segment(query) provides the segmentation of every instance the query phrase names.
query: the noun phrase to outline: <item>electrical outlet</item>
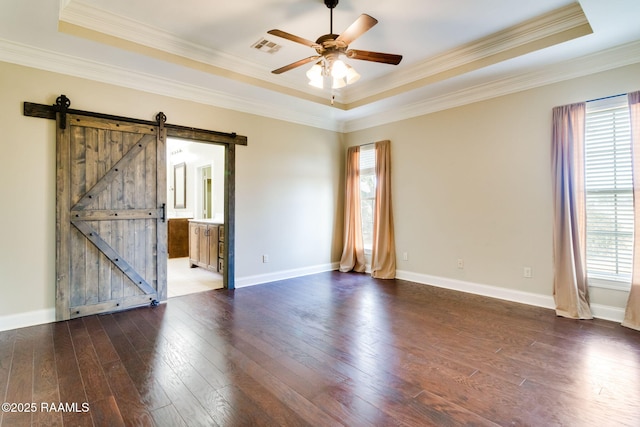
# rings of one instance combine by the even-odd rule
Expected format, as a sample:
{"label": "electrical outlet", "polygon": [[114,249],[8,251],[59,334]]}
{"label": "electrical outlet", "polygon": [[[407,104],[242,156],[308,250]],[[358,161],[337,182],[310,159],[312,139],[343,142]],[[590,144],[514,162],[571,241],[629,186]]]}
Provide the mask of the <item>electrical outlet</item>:
{"label": "electrical outlet", "polygon": [[262,262],[264,263],[268,263],[269,261],[269,255],[266,254],[262,256]]}
{"label": "electrical outlet", "polygon": [[532,278],[532,268],[530,267],[524,267],[523,272],[524,279],[525,278]]}
{"label": "electrical outlet", "polygon": [[463,269],[464,267],[464,260],[462,259],[458,259],[457,262],[457,268],[459,269]]}
{"label": "electrical outlet", "polygon": [[408,252],[404,252],[403,255],[403,259],[404,261],[408,261]]}

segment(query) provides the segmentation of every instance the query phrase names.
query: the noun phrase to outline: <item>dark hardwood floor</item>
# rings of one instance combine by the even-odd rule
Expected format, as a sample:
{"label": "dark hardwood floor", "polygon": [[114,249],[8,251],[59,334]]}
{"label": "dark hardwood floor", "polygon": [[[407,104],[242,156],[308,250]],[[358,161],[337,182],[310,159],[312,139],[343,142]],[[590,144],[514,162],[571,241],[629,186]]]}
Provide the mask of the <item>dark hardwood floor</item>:
{"label": "dark hardwood floor", "polygon": [[640,333],[602,320],[576,321],[556,317],[553,311],[396,280],[375,280],[363,275],[332,272],[230,291],[218,290],[174,298],[160,306],[0,332],[0,401],[14,404],[0,413],[1,426],[46,425],[83,426],[153,425],[166,426],[428,426],[491,425],[514,426],[640,426]]}

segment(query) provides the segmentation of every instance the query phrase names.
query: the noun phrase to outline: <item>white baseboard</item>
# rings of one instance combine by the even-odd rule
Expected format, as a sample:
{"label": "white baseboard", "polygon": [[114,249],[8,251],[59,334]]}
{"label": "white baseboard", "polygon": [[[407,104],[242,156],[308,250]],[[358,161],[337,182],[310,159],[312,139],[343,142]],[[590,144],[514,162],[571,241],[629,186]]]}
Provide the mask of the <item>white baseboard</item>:
{"label": "white baseboard", "polygon": [[544,295],[531,293],[510,289],[488,285],[448,278],[404,271],[396,271],[396,278],[433,286],[464,292],[520,303],[552,309],[555,309],[554,299],[552,295]]}
{"label": "white baseboard", "polygon": [[[454,279],[411,272],[398,270],[396,273],[396,278],[422,284],[480,295],[555,310],[555,303],[552,295],[547,295],[537,294],[499,287]],[[591,304],[590,306],[594,317],[621,323],[624,317],[624,309],[622,308],[597,304]]]}
{"label": "white baseboard", "polygon": [[[395,273],[397,279],[459,291],[525,304],[551,309],[556,309],[552,295],[542,295],[448,278],[399,270]],[[244,287],[309,275],[339,269],[339,263],[333,263],[250,276],[236,278],[236,288]],[[1,316],[0,317],[0,331],[3,331],[36,325],[55,322],[55,308]],[[598,304],[591,304],[592,313],[594,317],[619,323],[623,322],[624,314],[624,308],[609,306]]]}
{"label": "white baseboard", "polygon": [[335,263],[324,264],[313,266],[296,269],[286,270],[263,274],[240,277],[236,277],[235,283],[235,287],[238,288],[256,285],[276,281],[309,275],[328,271],[337,270],[339,267],[339,262],[333,262]]}
{"label": "white baseboard", "polygon": [[46,309],[22,313],[0,316],[0,331],[4,331],[42,324],[55,322],[55,311],[54,307],[49,309]]}
{"label": "white baseboard", "polygon": [[618,323],[622,323],[624,319],[625,312],[624,308],[617,307],[591,303],[590,305],[591,311],[593,316],[597,318],[612,321]]}

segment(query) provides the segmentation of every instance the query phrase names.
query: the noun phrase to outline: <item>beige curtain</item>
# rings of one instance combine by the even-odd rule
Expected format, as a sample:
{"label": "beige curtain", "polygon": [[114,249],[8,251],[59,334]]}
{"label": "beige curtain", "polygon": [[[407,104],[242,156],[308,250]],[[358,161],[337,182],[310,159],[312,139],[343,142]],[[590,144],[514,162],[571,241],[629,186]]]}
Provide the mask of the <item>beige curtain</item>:
{"label": "beige curtain", "polygon": [[634,228],[634,239],[633,262],[632,282],[625,312],[625,316],[622,325],[633,329],[640,330],[640,182],[638,182],[640,175],[640,150],[635,148],[640,147],[640,92],[628,93],[630,112],[632,140],[632,153],[634,188],[634,215],[635,219]]}
{"label": "beige curtain", "polygon": [[373,232],[373,238],[371,268],[371,274],[373,278],[391,279],[395,278],[396,268],[394,233],[392,209],[391,184],[390,141],[383,141],[375,143],[375,149],[376,161],[375,165],[376,181],[376,189]]}
{"label": "beige curtain", "polygon": [[346,272],[350,271],[365,272],[365,260],[361,216],[360,187],[359,161],[360,155],[360,147],[357,146],[348,148],[347,155],[345,200],[344,231],[344,246],[339,268],[340,272]]}
{"label": "beige curtain", "polygon": [[553,240],[554,256],[554,297],[557,315],[577,319],[592,319],[592,314],[589,305],[589,298],[586,274],[585,237],[586,227],[583,160],[586,103],[564,106],[553,108],[552,159],[554,218]]}

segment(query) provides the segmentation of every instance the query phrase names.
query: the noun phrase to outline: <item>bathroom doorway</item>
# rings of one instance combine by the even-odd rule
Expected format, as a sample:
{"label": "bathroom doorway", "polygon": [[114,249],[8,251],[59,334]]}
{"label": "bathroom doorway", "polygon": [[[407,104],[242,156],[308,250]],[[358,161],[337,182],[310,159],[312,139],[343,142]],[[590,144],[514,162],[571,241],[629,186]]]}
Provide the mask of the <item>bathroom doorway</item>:
{"label": "bathroom doorway", "polygon": [[[167,198],[169,205],[167,211],[168,229],[167,291],[168,297],[172,297],[224,287],[222,271],[218,267],[218,252],[211,251],[212,261],[201,259],[209,256],[208,245],[195,243],[192,241],[200,236],[193,228],[198,224],[209,222],[224,225],[224,180],[225,150],[224,146],[179,139],[167,138]],[[184,170],[184,189],[176,187],[182,184],[182,179],[176,179],[176,170]],[[176,194],[183,194],[184,198],[175,203]],[[208,247],[205,255],[198,249]]]}

